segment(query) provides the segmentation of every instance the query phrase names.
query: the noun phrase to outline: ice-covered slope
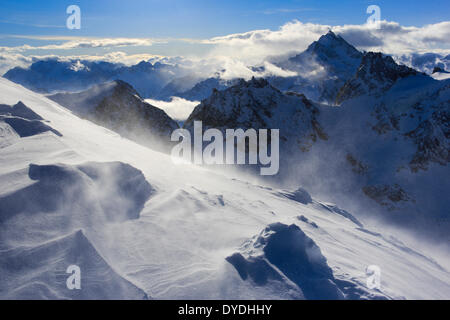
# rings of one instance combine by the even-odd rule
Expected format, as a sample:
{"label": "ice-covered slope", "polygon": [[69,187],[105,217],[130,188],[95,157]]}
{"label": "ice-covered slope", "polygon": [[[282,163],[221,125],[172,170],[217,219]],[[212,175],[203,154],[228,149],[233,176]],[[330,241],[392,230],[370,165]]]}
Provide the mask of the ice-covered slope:
{"label": "ice-covered slope", "polygon": [[[83,234],[77,233],[81,225],[66,223],[68,217],[82,215],[85,210],[78,210],[77,205],[85,206],[87,200],[82,197],[62,203],[74,207],[59,211],[55,221],[47,222],[38,211],[27,219],[8,220],[8,225],[0,225],[0,233],[6,241],[8,248],[1,247],[1,264],[2,270],[12,263],[23,268],[14,271],[21,276],[11,278],[6,289],[4,280],[0,282],[3,297],[13,296],[21,287],[33,288],[33,275],[43,274],[39,281],[58,286],[66,297],[71,297],[61,285],[67,277],[48,278],[45,273],[38,273],[32,262],[33,255],[17,255],[15,260],[8,258],[16,250],[31,249],[41,259],[59,259],[58,268],[79,261],[68,259],[72,251],[45,250],[61,241],[71,248],[85,247],[87,239],[110,268],[153,298],[248,298],[299,298],[303,297],[328,298],[332,289],[336,293],[330,297],[365,298],[385,297],[392,298],[431,298],[444,299],[450,297],[450,275],[444,257],[430,257],[430,253],[421,253],[393,236],[379,231],[333,205],[309,197],[304,191],[292,192],[270,188],[257,183],[239,180],[187,164],[174,164],[169,156],[151,150],[125,139],[110,131],[78,117],[54,102],[5,79],[0,79],[0,104],[12,105],[21,101],[48,122],[50,126],[63,135],[59,137],[50,132],[16,139],[10,145],[0,149],[0,200],[37,184],[30,171],[30,162],[39,166],[63,163],[85,179],[95,180],[90,193],[95,199],[104,199],[103,194],[113,197],[119,188],[102,188],[107,182],[114,186],[131,175],[117,176],[122,170],[107,171],[99,177],[80,173],[86,162],[103,162],[119,161],[141,170],[153,191],[136,218],[82,226]],[[121,284],[111,284],[101,293],[85,294],[90,298],[108,298],[105,293],[118,292],[114,297],[125,298],[142,297],[139,290],[118,280]],[[365,269],[369,265],[377,265],[382,269],[380,291],[367,289]],[[90,271],[96,270],[108,277],[117,278],[111,271],[104,273],[95,264],[96,258],[86,267],[80,266],[88,276],[81,283],[82,288],[93,285]],[[273,277],[261,282],[259,276],[254,277],[252,259],[269,266],[268,271]],[[248,278],[244,274],[243,269],[226,259],[238,253],[246,260]],[[40,290],[25,290],[34,297],[55,297],[52,295],[39,295]],[[83,250],[90,259],[96,256],[93,250]],[[135,183],[131,183],[125,190],[136,190]],[[248,248],[256,245],[259,249],[251,254]],[[98,213],[105,212],[100,206]],[[296,270],[306,271],[299,275]]]}

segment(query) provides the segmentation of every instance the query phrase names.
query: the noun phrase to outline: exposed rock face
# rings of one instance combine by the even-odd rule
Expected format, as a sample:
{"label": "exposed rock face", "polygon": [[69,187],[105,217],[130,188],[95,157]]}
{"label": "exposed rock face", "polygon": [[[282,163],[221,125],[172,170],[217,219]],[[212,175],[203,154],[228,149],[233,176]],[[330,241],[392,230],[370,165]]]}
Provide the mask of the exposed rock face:
{"label": "exposed rock face", "polygon": [[399,79],[418,74],[417,71],[406,66],[396,64],[392,57],[386,56],[381,53],[367,52],[362,59],[361,64],[352,79],[348,80],[345,84],[339,91],[336,98],[336,103],[340,104],[345,100],[366,94],[380,94],[391,88],[394,83]]}
{"label": "exposed rock face", "polygon": [[449,72],[440,67],[437,66],[433,68],[432,73],[432,74],[437,73],[449,73]]}
{"label": "exposed rock face", "polygon": [[414,201],[399,185],[395,184],[393,185],[375,185],[367,186],[363,187],[363,192],[370,198],[374,200],[381,205],[386,207],[390,210],[396,209],[396,203],[403,202]]}
{"label": "exposed rock face", "polygon": [[412,139],[417,146],[417,150],[409,164],[411,169],[416,172],[420,169],[426,170],[428,163],[433,162],[438,163],[445,166],[450,160],[450,102],[447,102],[442,109],[435,110],[428,119],[426,119],[419,124],[417,128],[407,133],[406,136]]}
{"label": "exposed rock face", "polygon": [[367,173],[368,169],[368,166],[360,161],[356,160],[352,154],[348,153],[346,157],[346,159],[348,162],[352,167],[352,171],[358,174],[363,174]]}
{"label": "exposed rock face", "polygon": [[427,170],[429,163],[437,163],[441,165],[446,165],[450,160],[450,127],[449,123],[450,115],[450,101],[446,97],[450,91],[450,85],[444,85],[427,91],[425,90],[416,97],[409,98],[408,104],[398,106],[394,104],[390,105],[384,101],[378,102],[374,108],[373,115],[376,120],[372,128],[376,132],[380,135],[385,136],[391,134],[404,138],[413,142],[416,150],[413,155],[405,165],[408,165],[413,172],[421,170]]}

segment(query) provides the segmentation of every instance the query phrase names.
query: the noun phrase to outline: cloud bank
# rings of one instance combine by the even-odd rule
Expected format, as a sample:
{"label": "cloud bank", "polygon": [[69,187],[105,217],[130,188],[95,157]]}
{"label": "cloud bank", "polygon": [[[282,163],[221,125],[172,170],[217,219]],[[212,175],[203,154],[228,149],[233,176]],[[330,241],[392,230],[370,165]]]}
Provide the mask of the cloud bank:
{"label": "cloud bank", "polygon": [[[70,50],[97,49],[103,48],[108,51],[99,55],[89,55],[65,56],[75,58],[89,60],[103,60],[128,64],[150,59],[163,59],[159,56],[150,54],[152,45],[164,43],[170,46],[171,42],[198,44],[204,46],[204,50],[196,56],[189,57],[190,61],[180,58],[180,63],[185,63],[186,67],[201,73],[205,76],[224,70],[223,78],[244,77],[273,75],[286,76],[296,75],[289,71],[278,68],[273,63],[280,59],[299,53],[306,49],[308,45],[330,30],[340,35],[360,50],[371,51],[379,51],[399,57],[403,56],[403,61],[410,61],[406,57],[411,55],[432,52],[444,55],[450,54],[450,21],[427,25],[421,27],[403,26],[396,22],[381,21],[380,28],[376,29],[368,25],[349,25],[335,26],[302,22],[295,20],[282,25],[278,30],[257,30],[207,39],[171,39],[131,38],[105,38],[101,39],[89,38],[53,38],[60,43],[37,46],[24,45],[15,47],[0,46],[0,72],[4,73],[10,68],[16,66],[26,66],[37,59],[50,56],[48,55],[38,55],[39,50],[65,50],[70,54]],[[130,47],[140,47],[150,53],[131,54]],[[264,73],[253,70],[248,66],[264,66]],[[42,40],[53,40],[48,37]]]}
{"label": "cloud bank", "polygon": [[173,119],[179,121],[185,121],[189,116],[192,112],[195,107],[201,102],[197,101],[191,101],[178,97],[172,97],[170,102],[151,99],[145,99],[146,102],[163,110]]}
{"label": "cloud bank", "polygon": [[301,52],[306,49],[308,45],[330,30],[340,35],[360,50],[371,51],[381,51],[388,54],[399,55],[414,53],[437,52],[450,53],[450,21],[419,27],[405,27],[395,22],[381,21],[379,30],[367,25],[353,25],[335,26],[307,23],[303,23],[299,21],[293,21],[285,24],[277,30],[259,30],[213,38],[207,41],[215,46],[210,55],[215,56],[238,57],[253,63],[258,63],[267,57],[288,55]]}

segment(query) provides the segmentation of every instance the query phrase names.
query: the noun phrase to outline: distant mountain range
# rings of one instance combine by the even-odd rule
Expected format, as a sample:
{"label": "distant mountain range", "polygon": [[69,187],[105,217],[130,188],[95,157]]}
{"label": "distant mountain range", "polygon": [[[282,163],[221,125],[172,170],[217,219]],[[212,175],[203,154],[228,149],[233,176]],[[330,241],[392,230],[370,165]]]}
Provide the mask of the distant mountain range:
{"label": "distant mountain range", "polygon": [[173,80],[173,74],[178,74],[182,73],[178,66],[157,62],[153,64],[149,62],[142,61],[136,65],[128,66],[106,62],[101,62],[81,60],[69,60],[47,59],[35,62],[30,67],[25,69],[18,67],[12,69],[5,73],[4,77],[20,84],[34,91],[42,93],[53,93],[63,91],[69,91],[73,92],[87,89],[93,85],[118,79],[129,83],[144,97],[150,97],[156,95],[169,81]]}
{"label": "distant mountain range", "polygon": [[[158,62],[142,61],[136,65],[128,66],[110,62],[51,58],[37,61],[27,68],[16,67],[5,73],[4,77],[36,92],[52,94],[64,91],[74,92],[87,89],[93,85],[116,80],[121,80],[131,84],[141,97],[162,100],[169,100],[173,95],[194,101],[200,101],[209,97],[214,89],[222,90],[235,84],[238,79],[226,79],[222,77],[224,70],[217,70],[209,77],[201,76],[202,72],[197,72],[192,67],[192,63],[186,65],[180,59],[164,60]],[[276,59],[275,65],[283,69],[296,72],[296,76],[287,77],[271,76],[266,78],[272,85],[283,91],[292,91],[304,94],[309,99],[320,102],[333,103],[339,90],[345,82],[353,76],[360,64],[364,53],[359,51],[340,36],[330,31],[308,47],[305,51],[286,59]],[[392,58],[397,62],[403,64],[431,75],[435,67],[439,68],[445,72],[450,70],[450,57],[435,53],[396,56]],[[253,70],[263,72],[266,67],[262,66],[247,66]]]}

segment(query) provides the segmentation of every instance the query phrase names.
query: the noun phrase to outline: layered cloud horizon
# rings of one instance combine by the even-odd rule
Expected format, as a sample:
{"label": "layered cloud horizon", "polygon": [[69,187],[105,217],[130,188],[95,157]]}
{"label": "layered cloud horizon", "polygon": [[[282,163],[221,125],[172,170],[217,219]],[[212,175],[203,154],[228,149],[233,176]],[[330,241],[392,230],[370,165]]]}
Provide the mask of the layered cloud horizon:
{"label": "layered cloud horizon", "polygon": [[[12,35],[2,36],[21,40],[23,44],[16,46],[0,46],[0,73],[3,74],[13,67],[26,67],[38,60],[53,58],[64,60],[73,60],[102,61],[127,65],[132,65],[142,61],[182,64],[193,69],[200,63],[208,76],[222,68],[226,72],[221,76],[226,79],[239,77],[246,78],[259,75],[248,67],[255,65],[264,65],[266,72],[278,76],[293,76],[288,70],[282,70],[269,62],[297,54],[305,50],[308,45],[330,30],[341,36],[361,51],[375,51],[396,56],[402,62],[408,64],[408,60],[413,55],[432,53],[444,56],[450,54],[450,21],[445,21],[420,27],[403,26],[397,22],[382,20],[378,29],[366,24],[360,25],[331,25],[308,23],[294,20],[284,24],[276,30],[262,29],[205,39],[171,38],[162,39],[152,38],[110,38]],[[32,41],[33,45],[25,44]]]}

